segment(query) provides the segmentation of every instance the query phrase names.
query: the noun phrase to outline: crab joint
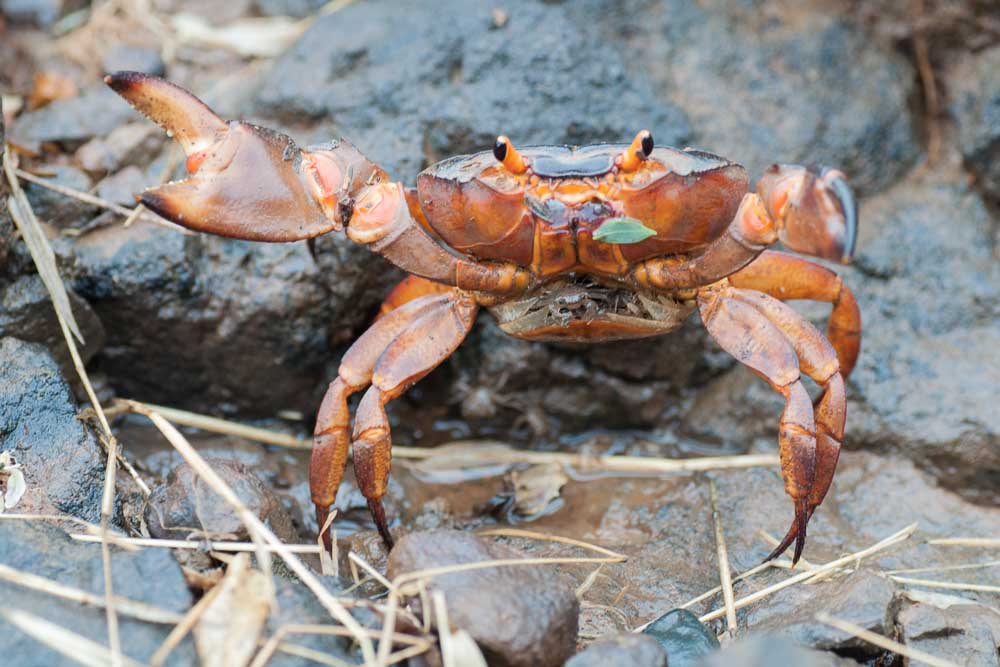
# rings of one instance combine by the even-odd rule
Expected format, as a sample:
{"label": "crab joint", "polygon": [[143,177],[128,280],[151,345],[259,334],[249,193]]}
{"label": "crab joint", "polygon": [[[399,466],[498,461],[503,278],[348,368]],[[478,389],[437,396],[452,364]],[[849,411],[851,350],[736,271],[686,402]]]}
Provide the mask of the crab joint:
{"label": "crab joint", "polygon": [[344,186],[343,168],[335,158],[327,151],[319,151],[315,152],[303,151],[302,156],[303,169],[308,176],[308,184],[313,195],[322,208],[327,218],[335,222],[338,232],[342,227],[340,201]]}
{"label": "crab joint", "polygon": [[652,135],[648,130],[639,131],[629,146],[621,155],[616,158],[615,162],[623,171],[630,172],[637,170],[640,164],[649,157],[652,152],[654,147],[654,143]]}
{"label": "crab joint", "polygon": [[406,229],[406,223],[409,216],[402,187],[396,183],[387,182],[369,187],[355,204],[352,218],[347,229],[347,235],[352,241],[362,244],[371,244],[381,242],[390,243]]}
{"label": "crab joint", "polygon": [[508,171],[515,174],[522,174],[527,170],[528,166],[522,155],[513,145],[509,138],[504,135],[500,135],[497,139],[494,145],[493,150],[494,157],[503,164],[504,168]]}

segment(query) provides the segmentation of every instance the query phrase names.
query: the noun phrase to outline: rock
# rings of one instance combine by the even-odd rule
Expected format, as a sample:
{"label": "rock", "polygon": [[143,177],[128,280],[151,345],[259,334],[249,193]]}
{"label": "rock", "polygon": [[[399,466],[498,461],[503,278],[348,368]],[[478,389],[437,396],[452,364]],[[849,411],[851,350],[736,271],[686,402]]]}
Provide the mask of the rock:
{"label": "rock", "polygon": [[944,608],[928,603],[917,603],[908,605],[898,613],[896,621],[900,631],[900,640],[908,646],[926,653],[944,658],[961,665],[991,665],[997,663],[1000,644],[1000,612],[982,605],[970,604],[948,604]]}
{"label": "rock", "polygon": [[[25,182],[24,190],[38,219],[42,222],[60,227],[80,225],[86,222],[97,210],[95,206],[33,183]],[[82,171],[73,167],[63,166],[54,166],[45,170],[53,175],[47,177],[52,183],[85,192],[91,189],[91,179]]]}
{"label": "rock", "polygon": [[[124,167],[135,165],[144,169],[154,158],[156,153],[164,143],[165,138],[161,130],[151,122],[126,123],[112,130],[106,137],[99,137],[92,139],[78,149],[75,155],[76,159],[85,170],[93,172],[114,172]],[[149,183],[142,183],[139,189],[143,188]],[[129,203],[135,203],[130,198]]]}
{"label": "rock", "polygon": [[[244,523],[230,506],[223,500],[187,465],[181,465],[168,476],[165,483],[154,488],[144,512],[145,521],[151,536],[164,539],[187,539],[193,535],[210,539],[249,540],[249,534]],[[275,496],[250,469],[239,463],[227,459],[209,458],[207,462],[236,494],[252,513],[267,524],[279,537],[288,541],[292,536],[291,522]]]}
{"label": "rock", "polygon": [[[11,337],[27,342],[43,344],[57,361],[65,377],[75,378],[75,370],[50,297],[40,277],[36,273],[19,277],[5,287],[0,287],[0,338]],[[103,344],[105,334],[102,324],[88,304],[71,290],[67,290],[74,316],[86,341],[81,345],[77,342],[82,359],[87,362],[96,354]]]}
{"label": "rock", "polygon": [[385,272],[383,261],[339,238],[325,237],[317,246],[320,263],[314,261],[305,243],[265,244],[231,241],[203,235],[186,235],[139,221],[129,228],[106,227],[79,238],[75,244],[76,264],[72,271],[74,289],[91,303],[108,330],[107,347],[96,363],[121,395],[204,412],[273,415],[284,408],[309,413],[319,404],[325,365],[340,358],[330,346],[348,343],[371,314],[395,275]]}
{"label": "rock", "polygon": [[[335,15],[320,17],[291,50],[278,60],[259,92],[258,112],[285,122],[316,121],[307,138],[321,141],[342,133],[397,178],[412,184],[417,172],[431,162],[455,155],[490,148],[499,132],[511,136],[516,144],[627,141],[646,126],[661,144],[685,144],[691,131],[682,113],[665,97],[656,96],[656,86],[642,74],[627,75],[626,56],[602,44],[599,58],[588,57],[603,40],[591,15],[577,22],[565,6],[524,1],[504,4],[509,18],[502,28],[496,28],[491,13],[497,4],[489,0],[447,0],[431,12],[412,4],[359,3],[344,8]],[[400,47],[396,35],[409,34],[405,49]]]}
{"label": "rock", "polygon": [[[123,652],[129,657],[145,664],[166,638],[176,621],[193,603],[179,567],[167,549],[124,551],[112,548],[111,565],[114,594],[151,605],[176,617],[172,622],[155,624],[135,619],[124,613],[118,614]],[[53,580],[61,584],[102,596],[104,592],[100,546],[73,541],[59,528],[35,522],[1,521],[0,526],[0,563],[7,567]],[[0,584],[0,611],[15,610],[30,613],[101,644],[107,645],[106,611],[68,601],[2,580]],[[60,667],[79,664],[72,659],[59,654],[0,619],[0,633],[4,638],[4,663],[21,667]],[[190,639],[185,639],[170,655],[166,665],[187,665],[195,663],[196,657]]]}
{"label": "rock", "polygon": [[668,667],[667,654],[656,639],[643,635],[626,634],[607,639],[600,640],[589,645],[583,650],[565,663],[567,667]]}
{"label": "rock", "polygon": [[[330,614],[318,601],[315,594],[298,581],[275,577],[277,609],[267,618],[270,635],[276,633],[284,626],[308,624],[327,624],[331,622]],[[311,649],[334,660],[347,664],[362,664],[361,652],[351,638],[317,634],[295,634],[293,642],[297,645]],[[311,658],[297,656],[290,653],[278,653],[270,662],[279,667],[310,667],[316,664]],[[351,614],[365,627],[379,627],[381,620],[370,611],[361,606],[350,609]],[[340,598],[348,597],[343,591],[331,589],[331,593]],[[329,578],[321,578],[325,584]]]}
{"label": "rock", "polygon": [[[448,617],[453,627],[467,631],[476,642],[491,665],[538,665],[562,665],[575,649],[579,608],[573,589],[556,573],[544,567],[527,566],[521,567],[508,566],[465,571],[434,577],[428,584],[428,590],[443,592],[447,600]],[[403,574],[429,568],[496,559],[518,558],[522,555],[507,546],[487,542],[473,534],[457,531],[440,530],[408,533],[399,540],[389,556],[388,577],[393,579]]]}
{"label": "rock", "polygon": [[656,639],[668,657],[669,667],[685,667],[697,664],[702,658],[719,649],[720,645],[715,633],[699,621],[697,616],[685,609],[674,609],[653,622],[642,633]]}
{"label": "rock", "polygon": [[995,46],[977,54],[969,54],[948,72],[947,78],[950,98],[949,110],[958,125],[958,142],[967,167],[976,175],[980,186],[995,202],[1000,202],[1000,72],[1000,46]]}
{"label": "rock", "polygon": [[806,648],[788,640],[775,637],[756,637],[739,641],[697,663],[699,667],[770,667],[774,665],[794,665],[798,667],[847,667],[859,665],[856,661],[828,652],[823,652]]}
{"label": "rock", "polygon": [[119,71],[138,71],[162,77],[165,73],[165,66],[158,49],[127,44],[114,44],[103,54],[101,62],[102,70],[107,73]]}
{"label": "rock", "polygon": [[63,14],[64,0],[0,0],[0,13],[14,22],[30,24],[42,28],[49,28]]}
{"label": "rock", "polygon": [[140,192],[149,185],[146,176],[140,168],[135,166],[128,166],[100,181],[97,186],[97,195],[111,202],[128,206],[134,206],[136,202],[134,195]]}
{"label": "rock", "polygon": [[788,638],[800,645],[858,655],[877,654],[880,650],[864,641],[815,619],[815,614],[821,611],[881,635],[892,634],[891,621],[888,609],[897,590],[892,581],[869,570],[861,569],[846,577],[807,586],[792,586],[779,591],[769,598],[766,604],[749,608],[742,620],[754,631]]}
{"label": "rock", "polygon": [[22,114],[8,131],[8,141],[26,150],[35,152],[39,151],[43,142],[55,142],[73,145],[82,143],[96,136],[104,136],[124,123],[133,119],[132,109],[101,81],[83,89],[78,96],[57,100],[40,109]]}
{"label": "rock", "polygon": [[316,12],[325,3],[321,0],[256,0],[255,4],[259,12],[265,16],[289,16],[297,18],[304,18]]}
{"label": "rock", "polygon": [[13,338],[2,338],[0,342],[0,375],[4,380],[0,385],[0,451],[9,451],[24,471],[28,489],[18,506],[18,511],[28,513],[65,513],[92,522],[99,522],[104,468],[104,455],[96,437],[86,425],[77,418],[77,409],[67,384],[54,360],[41,345],[23,342]]}

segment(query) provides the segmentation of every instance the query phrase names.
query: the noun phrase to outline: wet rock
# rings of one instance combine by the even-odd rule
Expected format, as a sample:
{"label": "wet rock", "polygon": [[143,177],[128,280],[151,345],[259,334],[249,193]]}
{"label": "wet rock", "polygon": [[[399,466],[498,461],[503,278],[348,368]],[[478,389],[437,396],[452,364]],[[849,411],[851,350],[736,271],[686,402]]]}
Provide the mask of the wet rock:
{"label": "wet rock", "polygon": [[[246,542],[249,538],[246,526],[233,509],[224,501],[186,464],[174,470],[167,478],[165,483],[154,488],[144,512],[145,521],[152,537],[167,539],[185,539],[194,535],[208,539],[229,539]],[[292,537],[291,522],[271,490],[246,466],[227,459],[208,458],[207,462],[255,516],[264,521],[281,538],[287,540]]]}
{"label": "wet rock", "polygon": [[758,637],[739,641],[708,657],[703,661],[698,663],[699,667],[770,667],[774,665],[794,665],[798,667],[849,667],[859,664],[853,660],[841,657],[833,653],[809,649],[788,640],[776,637]]}
{"label": "wet rock", "polygon": [[[151,122],[127,123],[114,129],[105,137],[94,138],[79,148],[75,155],[76,159],[85,170],[92,172],[113,172],[127,166],[134,165],[143,168],[151,161],[164,142],[162,131]],[[148,184],[142,183],[139,190]]]}
{"label": "wet rock", "polygon": [[[113,590],[118,595],[151,605],[175,617],[156,624],[137,620],[126,614],[119,614],[123,652],[129,657],[145,663],[162,643],[178,619],[193,603],[179,567],[167,549],[146,549],[132,552],[112,549]],[[100,545],[74,542],[61,529],[39,523],[4,521],[0,523],[0,564],[100,596],[104,593]],[[106,646],[108,633],[105,610],[81,605],[0,580],[0,597],[3,609],[28,612]],[[57,653],[0,619],[0,633],[4,638],[4,663],[28,667],[60,667],[79,664],[74,660]],[[197,661],[190,639],[182,642],[170,655],[166,665],[188,665]]]}
{"label": "wet rock", "polygon": [[696,664],[705,656],[719,649],[720,645],[715,633],[699,621],[697,616],[685,609],[674,609],[653,622],[642,632],[658,641],[668,656],[670,667],[685,667]]}
{"label": "wet rock", "polygon": [[145,174],[137,166],[129,166],[101,180],[97,187],[97,195],[111,202],[128,206],[135,206],[135,194],[141,192],[148,184]]}
{"label": "wet rock", "polygon": [[744,618],[745,624],[756,632],[786,637],[798,644],[820,649],[861,654],[877,654],[878,650],[870,644],[815,619],[815,614],[821,611],[882,635],[891,634],[890,605],[896,592],[896,586],[888,579],[863,568],[847,577],[808,586],[793,586],[777,592],[763,605],[750,608]]}
{"label": "wet rock", "polygon": [[980,185],[986,193],[996,201],[1000,201],[1000,45],[976,54],[969,54],[948,73],[949,93],[952,101],[949,108],[958,125],[958,141],[965,163],[976,175]]}
{"label": "wet rock", "polygon": [[55,142],[73,145],[82,143],[96,136],[103,136],[132,118],[132,110],[127,104],[123,104],[117,95],[102,83],[96,83],[80,91],[79,96],[57,100],[43,108],[22,114],[8,131],[8,140],[26,150],[39,151],[42,142]]}
{"label": "wet rock", "polygon": [[660,96],[683,108],[695,133],[693,144],[728,156],[748,166],[753,178],[774,161],[831,164],[843,169],[863,192],[881,188],[895,181],[919,154],[919,143],[913,131],[908,105],[915,76],[909,63],[868,37],[858,25],[840,15],[818,9],[815,3],[749,2],[740,3],[632,0],[623,4],[606,0],[589,2],[590,12],[574,8],[577,17],[602,24],[604,39],[626,53],[642,55],[627,59],[632,70],[646,72]]}
{"label": "wet rock", "polygon": [[104,54],[101,61],[102,70],[107,73],[119,71],[137,71],[158,76],[163,76],[165,72],[165,66],[158,49],[126,44],[114,44]]}
{"label": "wet rock", "polygon": [[900,635],[900,640],[908,646],[926,653],[944,658],[961,665],[991,665],[997,663],[1000,644],[1000,612],[982,605],[956,603],[939,606],[927,603],[908,604],[897,616],[896,620]]}
{"label": "wet rock", "polygon": [[67,384],[54,360],[41,345],[23,342],[13,338],[2,338],[0,342],[0,420],[0,450],[9,451],[24,471],[28,489],[18,506],[19,511],[41,513],[66,513],[94,523],[99,520],[105,458],[96,437],[86,425],[77,418],[77,409]]}
{"label": "wet rock", "polygon": [[656,639],[643,635],[625,634],[591,643],[586,649],[574,656],[564,664],[568,667],[668,667],[667,654]]}
{"label": "wet rock", "polygon": [[[323,141],[340,132],[398,178],[410,183],[425,164],[458,154],[488,149],[501,131],[520,143],[587,143],[597,141],[627,141],[646,126],[662,144],[684,144],[691,131],[682,113],[667,98],[657,96],[655,85],[641,74],[627,75],[626,57],[611,48],[600,48],[600,58],[588,57],[601,38],[590,17],[577,23],[565,6],[523,1],[503,5],[509,19],[501,29],[495,26],[491,13],[497,4],[487,0],[447,0],[434,13],[412,4],[359,3],[344,8],[334,16],[321,17],[289,52],[279,60],[260,89],[258,109],[262,113],[287,122],[315,121],[308,138]],[[406,48],[400,48],[396,35],[409,34]]]}
{"label": "wet rock", "polygon": [[[26,342],[42,343],[55,358],[66,377],[75,377],[71,358],[49,295],[40,277],[36,274],[20,276],[10,284],[0,289],[0,337],[14,337]],[[77,346],[85,363],[101,348],[104,340],[104,330],[102,324],[88,304],[69,289],[68,294],[75,319],[85,340],[85,344]]]}
{"label": "wet rock", "polygon": [[285,408],[310,413],[318,403],[326,364],[340,357],[331,347],[352,340],[361,324],[367,322],[394,275],[386,273],[380,260],[342,238],[325,237],[317,246],[320,264],[315,263],[305,243],[263,244],[231,241],[203,235],[186,235],[139,221],[129,228],[107,227],[80,238],[75,245],[74,288],[91,303],[108,330],[107,346],[97,362],[113,387],[123,395],[199,411],[272,415]]}
{"label": "wet rock", "polygon": [[[573,652],[576,642],[579,605],[572,588],[558,574],[545,567],[517,567],[509,566],[459,572],[435,577],[428,585],[428,589],[442,591],[446,597],[449,620],[454,627],[467,631],[477,643],[490,665],[561,665]],[[410,533],[399,540],[389,556],[388,577],[392,579],[408,572],[463,563],[521,557],[517,551],[503,545],[487,542],[473,534],[457,531],[440,530]]]}
{"label": "wet rock", "polygon": [[[42,222],[61,227],[81,224],[98,211],[94,206],[44,187],[37,184],[28,182],[24,184],[24,190],[36,215]],[[90,178],[82,171],[73,167],[63,166],[56,166],[46,169],[46,178],[55,184],[86,192],[90,190],[91,184]]]}

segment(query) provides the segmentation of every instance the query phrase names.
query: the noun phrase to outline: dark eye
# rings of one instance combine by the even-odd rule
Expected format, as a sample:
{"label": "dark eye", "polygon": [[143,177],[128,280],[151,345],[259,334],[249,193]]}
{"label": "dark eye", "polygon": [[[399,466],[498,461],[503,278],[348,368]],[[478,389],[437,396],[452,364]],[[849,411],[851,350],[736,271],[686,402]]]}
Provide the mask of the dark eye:
{"label": "dark eye", "polygon": [[498,138],[495,143],[492,150],[493,154],[498,161],[503,162],[506,158],[508,146],[507,142],[502,139],[504,138]]}
{"label": "dark eye", "polygon": [[651,154],[654,148],[654,141],[651,133],[647,131],[641,140],[641,148],[646,158]]}

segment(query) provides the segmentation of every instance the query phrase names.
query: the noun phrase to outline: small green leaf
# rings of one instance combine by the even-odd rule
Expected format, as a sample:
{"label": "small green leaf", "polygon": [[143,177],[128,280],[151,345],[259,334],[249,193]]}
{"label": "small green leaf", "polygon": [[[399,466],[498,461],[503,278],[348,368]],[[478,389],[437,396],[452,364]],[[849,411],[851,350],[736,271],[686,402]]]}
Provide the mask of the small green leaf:
{"label": "small green leaf", "polygon": [[654,230],[647,227],[639,220],[626,217],[610,218],[600,225],[593,233],[593,240],[611,244],[631,244],[640,242],[656,234]]}

